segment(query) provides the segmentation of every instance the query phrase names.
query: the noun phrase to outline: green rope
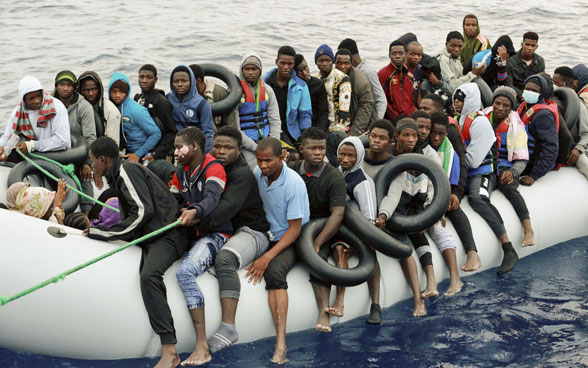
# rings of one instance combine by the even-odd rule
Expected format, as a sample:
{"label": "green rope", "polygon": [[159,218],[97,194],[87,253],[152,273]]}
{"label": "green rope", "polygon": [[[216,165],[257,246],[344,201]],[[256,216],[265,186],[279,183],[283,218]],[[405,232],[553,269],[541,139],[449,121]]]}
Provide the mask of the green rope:
{"label": "green rope", "polygon": [[48,285],[62,280],[67,276],[115,254],[130,247],[160,234],[181,224],[181,219],[168,225],[143,236],[127,244],[75,267],[50,278],[40,283],[9,297],[5,296],[0,296],[0,307],[23,296],[27,295]]}
{"label": "green rope", "polygon": [[[85,198],[112,210],[120,214],[120,210],[96,199],[71,186],[68,184],[66,184],[67,187],[80,195]],[[41,167],[30,158],[26,155],[17,147],[16,150],[25,160],[31,164],[37,169],[58,183],[59,179]],[[54,163],[63,168],[64,166],[48,158],[30,153],[32,155],[46,160],[50,162]],[[80,185],[78,179],[74,176],[78,186]]]}
{"label": "green rope", "polygon": [[29,155],[35,158],[44,160],[53,164],[59,167],[64,173],[65,174],[71,176],[74,181],[80,190],[82,189],[81,183],[75,173],[75,167],[72,163],[65,165],[59,162],[39,154],[36,154],[32,152],[29,152]]}

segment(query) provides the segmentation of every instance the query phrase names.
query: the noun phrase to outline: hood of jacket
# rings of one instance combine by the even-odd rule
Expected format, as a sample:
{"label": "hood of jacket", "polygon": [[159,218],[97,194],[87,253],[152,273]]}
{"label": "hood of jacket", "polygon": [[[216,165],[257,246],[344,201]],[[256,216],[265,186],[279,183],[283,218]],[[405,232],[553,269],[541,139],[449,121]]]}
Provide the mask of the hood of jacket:
{"label": "hood of jacket", "polygon": [[99,94],[98,99],[98,103],[100,106],[103,104],[103,100],[104,96],[103,97],[104,88],[103,83],[100,77],[96,72],[92,71],[86,71],[80,75],[78,79],[78,83],[77,92],[81,94],[81,81],[85,79],[91,79],[97,83],[98,85]]}
{"label": "hood of jacket", "polygon": [[492,48],[492,60],[494,61],[498,54],[498,47],[503,46],[505,46],[507,50],[507,53],[509,57],[514,55],[517,53],[516,49],[515,49],[511,38],[507,35],[502,35],[497,40]]}
{"label": "hood of jacket", "polygon": [[551,92],[552,92],[549,87],[548,83],[544,77],[538,74],[530,76],[529,77],[525,79],[523,86],[527,84],[530,81],[536,84],[540,85],[541,89],[540,97],[538,102],[544,103],[546,99],[549,99]]}
{"label": "hood of jacket", "polygon": [[340,166],[337,168],[345,175],[354,172],[362,168],[363,163],[365,155],[365,148],[362,143],[359,137],[355,136],[350,136],[341,141],[338,147],[337,152],[337,156],[342,145],[346,143],[351,143],[355,147],[356,153],[356,163],[351,169],[344,172]]}
{"label": "hood of jacket", "polygon": [[110,100],[110,94],[112,86],[116,81],[121,80],[127,84],[129,86],[129,90],[125,99],[123,102],[123,104],[130,100],[131,90],[131,86],[128,77],[123,73],[119,72],[115,72],[111,77],[109,84],[108,91],[108,95]]}
{"label": "hood of jacket", "polygon": [[187,93],[184,97],[181,103],[186,103],[189,101],[194,100],[198,101],[198,102],[204,98],[198,94],[195,78],[191,68],[187,65],[182,64],[175,67],[172,71],[170,75],[170,92],[168,95],[173,97],[180,104],[179,98],[177,96],[176,91],[173,85],[173,76],[175,72],[179,71],[183,71],[188,73],[190,78],[190,87]]}
{"label": "hood of jacket", "polygon": [[584,87],[588,84],[588,67],[584,64],[578,64],[572,68],[573,72],[574,72],[575,76],[579,81],[577,92],[578,92]]}
{"label": "hood of jacket", "polygon": [[[191,69],[186,65],[178,65],[173,70],[170,76],[170,92],[166,95],[173,108],[173,116],[176,122],[200,122],[198,115],[194,113],[200,109],[202,103],[208,103],[198,92],[194,75]],[[173,86],[173,74],[178,71],[183,71],[188,73],[190,78],[190,87],[187,93],[181,101],[180,101]]]}
{"label": "hood of jacket", "polygon": [[452,100],[455,107],[455,96],[457,91],[461,90],[465,95],[464,105],[460,114],[459,121],[459,126],[462,127],[466,117],[469,114],[481,110],[482,106],[480,90],[475,83],[467,83],[458,87],[453,94]]}
{"label": "hood of jacket", "polygon": [[25,95],[28,93],[40,90],[44,90],[40,82],[37,78],[30,76],[26,76],[21,79],[21,80],[18,87],[19,95],[20,100],[23,100]]}

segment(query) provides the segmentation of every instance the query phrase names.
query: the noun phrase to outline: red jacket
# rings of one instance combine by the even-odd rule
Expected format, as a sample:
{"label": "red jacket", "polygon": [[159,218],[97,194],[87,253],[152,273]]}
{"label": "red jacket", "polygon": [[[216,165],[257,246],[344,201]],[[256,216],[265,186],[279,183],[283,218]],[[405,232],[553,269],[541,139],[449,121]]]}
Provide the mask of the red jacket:
{"label": "red jacket", "polygon": [[378,72],[378,76],[387,98],[387,107],[385,117],[390,120],[401,114],[409,116],[415,111],[413,90],[414,82],[414,75],[403,65],[401,70],[391,63]]}

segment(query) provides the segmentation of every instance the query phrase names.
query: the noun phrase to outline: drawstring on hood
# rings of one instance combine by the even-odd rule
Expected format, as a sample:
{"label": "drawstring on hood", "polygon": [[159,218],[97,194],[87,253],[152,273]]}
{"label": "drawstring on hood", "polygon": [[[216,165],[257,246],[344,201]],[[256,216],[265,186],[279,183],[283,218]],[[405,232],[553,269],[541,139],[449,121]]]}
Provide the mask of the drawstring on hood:
{"label": "drawstring on hood", "polygon": [[463,107],[461,112],[459,116],[459,126],[462,127],[468,114],[481,110],[482,107],[480,91],[475,83],[467,83],[458,87],[454,93],[452,97],[453,106],[455,107],[455,102],[456,94],[460,91],[465,94],[465,98]]}

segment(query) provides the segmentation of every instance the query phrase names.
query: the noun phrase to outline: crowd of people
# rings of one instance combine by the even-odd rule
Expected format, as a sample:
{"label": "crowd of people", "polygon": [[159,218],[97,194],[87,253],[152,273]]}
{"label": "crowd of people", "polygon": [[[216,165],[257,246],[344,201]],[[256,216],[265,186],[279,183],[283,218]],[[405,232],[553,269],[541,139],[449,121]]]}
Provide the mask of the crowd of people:
{"label": "crowd of people", "polygon": [[[505,253],[497,274],[512,271],[518,259],[500,214],[490,201],[492,190],[499,189],[513,205],[524,231],[522,246],[534,246],[534,234],[525,200],[518,191],[519,184],[531,185],[555,168],[574,165],[588,178],[588,66],[557,67],[553,76],[546,74],[543,58],[536,53],[539,37],[535,32],[525,32],[518,52],[509,36],[501,36],[493,46],[481,33],[477,16],[470,14],[463,19],[463,32],[450,31],[441,50],[427,56],[414,34],[408,33],[389,44],[390,63],[378,71],[360,56],[356,41],[346,38],[334,49],[323,43],[313,56],[318,72],[311,73],[307,59],[289,46],[279,47],[274,68],[264,73],[260,57],[254,53],[243,54],[239,75],[243,93],[235,109],[213,117],[210,105],[227,97],[229,90],[207,79],[200,65],[178,65],[171,73],[169,94],[157,88],[157,67],[146,63],[138,72],[139,92],[132,98],[128,76],[114,72],[105,91],[100,75],[90,70],[78,76],[67,70],[57,73],[53,93],[44,90],[37,78],[25,76],[19,84],[19,101],[0,139],[0,158],[5,161],[20,161],[16,146],[24,153],[70,149],[72,133],[83,137],[91,147],[87,159],[76,167],[85,193],[93,196],[92,180],[101,189],[105,177],[111,189],[102,197],[121,211],[92,208],[92,201],[81,200],[81,213],[64,214],[61,206],[67,189],[61,181],[56,193],[19,183],[8,188],[6,208],[78,227],[90,238],[104,240],[132,240],[180,219],[183,225],[141,245],[140,288],[152,328],[160,337],[163,352],[157,368],[180,365],[172,315],[166,299],[162,275],[177,259],[182,259],[176,275],[194,325],[197,347],[181,365],[201,365],[238,340],[235,319],[240,293],[239,269],[246,269],[245,277],[255,285],[264,281],[277,338],[272,362],[286,362],[287,274],[298,259],[294,244],[309,219],[326,218],[325,224],[314,240],[314,249],[325,259],[332,254],[338,267],[345,268],[353,249],[335,237],[343,221],[346,205],[355,205],[377,230],[413,245],[426,278],[426,289],[420,291],[417,264],[412,255],[399,261],[414,298],[414,317],[427,314],[424,298],[439,296],[430,243],[424,231],[405,234],[395,232],[389,219],[396,213],[407,215],[423,212],[434,196],[429,177],[411,169],[392,181],[382,202],[377,204],[374,178],[394,157],[409,153],[423,154],[444,168],[451,186],[450,203],[441,221],[426,230],[450,271],[450,283],[445,295],[458,294],[462,287],[456,258],[457,240],[445,229],[445,217],[451,221],[468,257],[461,270],[468,273],[482,267],[469,221],[460,204],[466,194],[471,207],[486,221]],[[215,265],[222,309],[222,322],[210,339],[206,338],[203,294],[195,278]],[[344,315],[344,287],[338,287],[335,302],[329,305],[330,285],[311,274],[310,279],[318,307],[316,330],[330,332],[330,315]],[[379,263],[367,283],[372,304],[366,323],[381,324]],[[566,101],[554,96],[554,85],[575,90],[581,108],[576,122],[565,122]],[[490,106],[482,106],[481,83],[492,91]]]}

